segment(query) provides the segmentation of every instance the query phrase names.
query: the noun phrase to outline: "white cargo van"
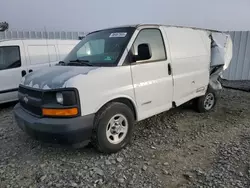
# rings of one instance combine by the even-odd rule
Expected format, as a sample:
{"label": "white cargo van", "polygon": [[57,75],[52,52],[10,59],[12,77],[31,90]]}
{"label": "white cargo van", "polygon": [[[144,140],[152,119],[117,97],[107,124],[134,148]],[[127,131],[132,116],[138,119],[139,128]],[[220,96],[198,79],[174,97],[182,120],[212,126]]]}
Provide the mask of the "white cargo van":
{"label": "white cargo van", "polygon": [[221,89],[218,78],[222,71],[227,68],[232,56],[232,42],[230,36],[224,33],[213,31],[198,29],[158,25],[137,25],[135,26],[126,26],[101,30],[90,33],[72,50],[60,65],[34,72],[24,77],[19,87],[19,103],[14,107],[14,112],[18,126],[29,134],[36,138],[48,141],[54,140],[60,143],[66,142],[72,144],[92,141],[101,152],[111,153],[116,152],[125,147],[131,139],[134,123],[181,105],[193,99],[199,112],[205,112],[211,110],[216,102],[216,90]]}
{"label": "white cargo van", "polygon": [[57,63],[65,57],[73,48],[80,40],[6,40],[4,41],[0,41],[0,104],[3,103],[18,100],[17,94],[18,86],[20,83],[22,77],[31,72],[35,70],[39,69],[43,67],[48,67],[52,65]]}

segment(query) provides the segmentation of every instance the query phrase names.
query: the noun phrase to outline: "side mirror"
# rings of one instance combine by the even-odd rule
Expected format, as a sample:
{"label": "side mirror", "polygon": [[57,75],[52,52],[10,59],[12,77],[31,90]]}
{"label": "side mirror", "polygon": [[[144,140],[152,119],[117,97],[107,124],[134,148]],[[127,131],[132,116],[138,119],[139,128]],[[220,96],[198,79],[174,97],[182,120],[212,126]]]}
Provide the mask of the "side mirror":
{"label": "side mirror", "polygon": [[81,40],[85,38],[85,36],[78,36],[78,39]]}
{"label": "side mirror", "polygon": [[65,62],[64,61],[60,61],[56,64],[54,65],[59,66],[64,66],[65,64]]}
{"label": "side mirror", "polygon": [[138,45],[138,49],[137,52],[138,50],[138,55],[135,55],[134,57],[134,61],[147,60],[151,58],[152,56],[151,50],[149,44],[145,43],[141,43],[143,44]]}

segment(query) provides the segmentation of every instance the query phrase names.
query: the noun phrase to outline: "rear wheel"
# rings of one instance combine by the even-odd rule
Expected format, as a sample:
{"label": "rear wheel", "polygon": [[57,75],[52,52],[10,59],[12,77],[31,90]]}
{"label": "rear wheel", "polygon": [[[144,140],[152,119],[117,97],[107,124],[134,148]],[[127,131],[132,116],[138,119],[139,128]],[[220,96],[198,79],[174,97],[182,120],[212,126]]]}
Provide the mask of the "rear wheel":
{"label": "rear wheel", "polygon": [[215,90],[213,90],[213,89],[209,87],[205,95],[198,98],[195,102],[195,104],[197,111],[202,113],[205,112],[209,111],[213,109],[217,101],[217,96]]}
{"label": "rear wheel", "polygon": [[112,102],[107,105],[99,112],[98,112],[95,123],[95,130],[93,136],[93,142],[94,144],[100,152],[109,153],[113,153],[117,152],[126,146],[126,145],[130,143],[132,135],[134,122],[134,116],[132,110],[126,105],[122,103],[116,102]]}

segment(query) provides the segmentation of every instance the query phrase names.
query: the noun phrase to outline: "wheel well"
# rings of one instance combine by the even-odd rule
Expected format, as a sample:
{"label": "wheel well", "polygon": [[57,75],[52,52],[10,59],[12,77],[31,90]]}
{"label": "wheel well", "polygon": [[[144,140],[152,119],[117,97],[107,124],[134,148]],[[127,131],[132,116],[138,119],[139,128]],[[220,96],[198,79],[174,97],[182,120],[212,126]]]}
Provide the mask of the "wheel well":
{"label": "wheel well", "polygon": [[124,104],[128,106],[132,111],[134,115],[135,120],[137,120],[137,115],[135,106],[131,100],[127,98],[118,98],[114,99],[108,102],[101,107],[101,109],[109,103],[114,102],[119,102]]}

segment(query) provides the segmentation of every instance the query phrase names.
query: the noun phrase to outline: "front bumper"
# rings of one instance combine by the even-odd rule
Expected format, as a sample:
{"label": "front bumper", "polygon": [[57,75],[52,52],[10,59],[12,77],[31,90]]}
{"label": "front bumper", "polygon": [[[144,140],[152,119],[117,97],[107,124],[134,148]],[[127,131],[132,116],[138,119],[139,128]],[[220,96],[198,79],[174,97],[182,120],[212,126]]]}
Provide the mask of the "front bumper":
{"label": "front bumper", "polygon": [[72,118],[39,118],[32,115],[27,112],[21,107],[19,103],[14,107],[14,113],[16,121],[18,126],[29,135],[35,138],[35,139],[42,140],[46,142],[51,142],[63,144],[75,144],[90,140],[91,138],[93,128],[94,114]]}

